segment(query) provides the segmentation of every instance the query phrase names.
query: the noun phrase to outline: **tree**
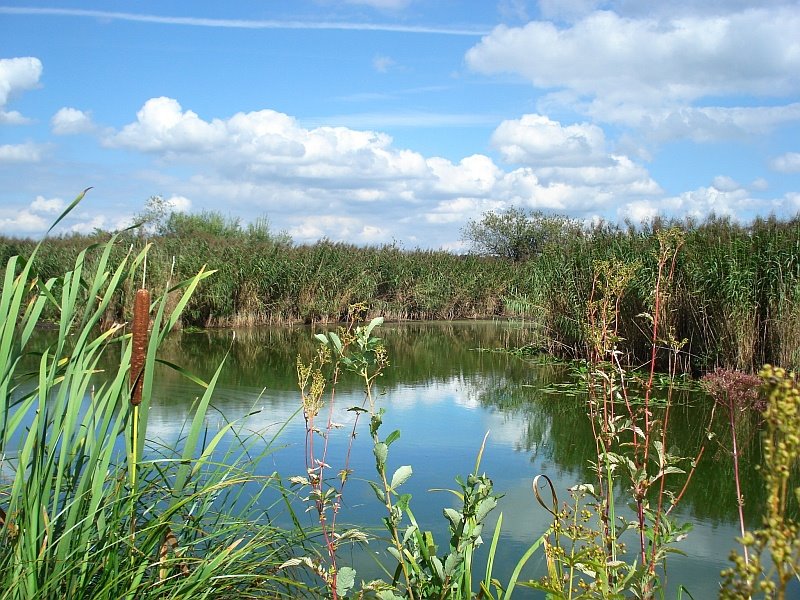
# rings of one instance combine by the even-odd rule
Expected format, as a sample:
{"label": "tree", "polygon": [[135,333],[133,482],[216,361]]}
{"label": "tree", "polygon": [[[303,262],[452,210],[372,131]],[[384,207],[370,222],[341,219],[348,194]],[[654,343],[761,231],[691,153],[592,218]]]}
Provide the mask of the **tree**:
{"label": "tree", "polygon": [[516,262],[523,261],[538,256],[546,244],[554,241],[569,227],[577,227],[577,223],[566,217],[559,215],[546,215],[540,211],[530,212],[523,209],[513,207],[499,213],[493,212],[484,213],[480,220],[470,220],[462,230],[462,239],[470,244],[472,251],[482,254],[507,258]]}
{"label": "tree", "polygon": [[169,201],[165,199],[160,195],[152,195],[145,203],[144,210],[135,215],[134,219],[136,223],[140,224],[140,235],[151,234],[157,232],[161,228],[173,209]]}

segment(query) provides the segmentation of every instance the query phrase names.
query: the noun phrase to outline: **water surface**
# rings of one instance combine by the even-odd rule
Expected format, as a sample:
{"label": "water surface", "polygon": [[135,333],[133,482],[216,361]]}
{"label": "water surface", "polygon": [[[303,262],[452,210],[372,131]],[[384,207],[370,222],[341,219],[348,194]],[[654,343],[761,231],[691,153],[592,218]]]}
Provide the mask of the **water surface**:
{"label": "water surface", "polygon": [[[412,465],[414,473],[403,489],[413,494],[412,508],[423,529],[434,530],[441,555],[447,548],[446,524],[441,508],[455,505],[453,495],[431,489],[456,487],[454,476],[470,473],[484,435],[490,432],[481,465],[503,497],[492,516],[487,541],[499,512],[504,520],[495,574],[504,582],[520,555],[550,526],[549,514],[536,503],[530,484],[538,473],[550,476],[561,499],[567,499],[567,487],[593,479],[587,463],[594,455],[594,444],[584,402],[578,397],[553,392],[553,386],[569,378],[567,366],[537,364],[505,354],[485,350],[521,346],[529,340],[524,326],[509,323],[465,322],[384,325],[377,333],[386,339],[391,365],[377,383],[378,405],[386,409],[381,437],[398,428],[402,436],[391,448],[388,473],[401,465]],[[295,367],[298,354],[308,361],[314,350],[311,330],[305,327],[284,328],[175,334],[166,341],[163,357],[207,379],[229,352],[214,398],[208,424],[212,430],[257,410],[246,421],[246,429],[269,438],[280,431],[277,444],[283,447],[261,464],[264,474],[277,469],[284,478],[304,472],[304,423],[300,413]],[[680,582],[697,598],[716,598],[719,572],[725,566],[737,532],[732,466],[723,442],[709,446],[675,519],[693,523],[694,529],[679,547],[687,556],[675,556],[669,564],[669,583],[672,591]],[[345,492],[345,509],[339,519],[378,529],[385,513],[365,481],[376,477],[366,419],[361,421],[350,463],[354,475]],[[200,390],[173,371],[159,372],[148,434],[168,444],[175,444]],[[673,452],[693,456],[704,434],[709,412],[708,401],[685,393],[670,420],[670,442]],[[345,409],[363,403],[363,394],[354,378],[344,378],[338,388],[334,420],[346,426],[334,434],[327,458],[334,473],[344,466],[349,430],[354,414]],[[751,451],[743,459],[746,504],[752,520],[758,512],[761,492]],[[352,555],[361,580],[381,575],[363,552]],[[531,562],[526,577],[542,575],[543,561],[540,553]],[[384,555],[385,543],[375,539],[366,552]],[[519,590],[519,597],[537,598],[533,591]],[[309,524],[314,524],[312,513],[300,513]],[[478,551],[484,557],[488,544]]]}

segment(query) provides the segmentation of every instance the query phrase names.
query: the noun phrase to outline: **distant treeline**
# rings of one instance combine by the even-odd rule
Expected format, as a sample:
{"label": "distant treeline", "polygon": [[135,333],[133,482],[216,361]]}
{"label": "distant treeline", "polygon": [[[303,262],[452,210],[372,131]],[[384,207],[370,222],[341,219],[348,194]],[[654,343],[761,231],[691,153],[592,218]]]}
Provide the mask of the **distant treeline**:
{"label": "distant treeline", "polygon": [[[277,323],[336,322],[348,318],[351,305],[362,304],[368,316],[382,315],[391,320],[435,320],[510,317],[523,318],[533,326],[535,346],[562,357],[582,357],[585,353],[589,301],[597,300],[604,283],[619,276],[625,287],[617,323],[620,349],[629,363],[646,363],[651,351],[648,315],[652,313],[659,255],[667,237],[678,250],[674,273],[661,273],[662,281],[672,279],[661,306],[664,344],[686,339],[678,356],[680,368],[697,372],[720,366],[752,370],[764,362],[790,367],[800,367],[800,220],[759,219],[745,226],[717,216],[700,223],[655,221],[645,226],[619,226],[605,223],[589,228],[564,217],[516,212],[512,216],[526,220],[526,252],[497,256],[475,253],[462,256],[443,251],[404,250],[394,245],[365,247],[324,241],[311,245],[295,245],[284,235],[273,235],[265,223],[244,227],[213,212],[190,216],[174,214],[152,234],[136,231],[121,233],[114,261],[150,242],[152,246],[146,265],[146,284],[155,293],[198,272],[204,265],[218,272],[204,281],[185,312],[183,326],[246,326]],[[88,242],[108,239],[108,233],[98,232],[92,236],[49,237],[36,262],[41,279],[65,273]],[[0,256],[4,263],[14,254],[29,255],[35,241],[0,237]],[[108,315],[108,322],[129,320],[134,289],[123,291]],[[469,225],[467,239],[473,241],[497,224],[487,219]],[[489,233],[504,236],[502,227]]]}

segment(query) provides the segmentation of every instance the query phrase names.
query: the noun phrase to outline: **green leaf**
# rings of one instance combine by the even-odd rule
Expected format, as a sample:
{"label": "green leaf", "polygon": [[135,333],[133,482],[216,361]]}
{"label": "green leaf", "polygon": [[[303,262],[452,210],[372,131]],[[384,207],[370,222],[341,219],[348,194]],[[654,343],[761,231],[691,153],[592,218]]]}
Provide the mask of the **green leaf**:
{"label": "green leaf", "polygon": [[327,334],[334,346],[338,355],[342,355],[343,345],[339,336],[335,333],[331,332]]}
{"label": "green leaf", "polygon": [[447,557],[444,564],[444,572],[449,578],[454,574],[455,570],[462,561],[462,556],[455,552],[451,552]]}
{"label": "green leaf", "polygon": [[476,522],[481,523],[491,510],[493,510],[497,505],[497,500],[493,497],[487,497],[482,500],[478,505],[476,511],[475,518]]}
{"label": "green leaf", "polygon": [[431,556],[431,561],[430,561],[434,568],[434,571],[440,582],[444,582],[445,578],[443,566],[440,559],[436,556]]}
{"label": "green leaf", "polygon": [[399,497],[395,505],[402,511],[407,511],[409,506],[412,495],[410,494],[403,494],[399,496]]}
{"label": "green leaf", "polygon": [[402,557],[400,553],[397,549],[396,547],[391,546],[387,548],[387,550],[398,562],[402,563],[403,561]]}
{"label": "green leaf", "polygon": [[376,458],[376,462],[378,471],[382,473],[384,471],[385,467],[386,460],[388,456],[388,447],[386,443],[379,442],[374,445],[373,451]]}
{"label": "green leaf", "polygon": [[375,437],[379,429],[382,424],[382,416],[385,409],[380,409],[379,411],[371,416],[370,423],[370,434]]}
{"label": "green leaf", "polygon": [[460,523],[462,518],[462,514],[454,509],[450,508],[444,508],[443,512],[445,516],[452,524],[455,528]]}
{"label": "green leaf", "polygon": [[387,446],[392,444],[392,443],[398,439],[399,439],[401,434],[399,430],[395,430],[386,438],[385,442]]}
{"label": "green leaf", "polygon": [[365,335],[368,337],[374,328],[383,324],[384,321],[384,317],[374,317],[371,321],[366,328]]}
{"label": "green leaf", "polygon": [[370,481],[369,484],[375,493],[377,497],[380,501],[385,503],[386,499],[384,491],[374,482]]}
{"label": "green leaf", "polygon": [[394,490],[407,481],[412,474],[412,466],[405,465],[398,468],[393,474],[391,482],[390,487]]}
{"label": "green leaf", "polygon": [[345,596],[347,593],[353,586],[355,582],[356,570],[348,566],[340,567],[337,573],[336,584],[336,590],[339,596]]}

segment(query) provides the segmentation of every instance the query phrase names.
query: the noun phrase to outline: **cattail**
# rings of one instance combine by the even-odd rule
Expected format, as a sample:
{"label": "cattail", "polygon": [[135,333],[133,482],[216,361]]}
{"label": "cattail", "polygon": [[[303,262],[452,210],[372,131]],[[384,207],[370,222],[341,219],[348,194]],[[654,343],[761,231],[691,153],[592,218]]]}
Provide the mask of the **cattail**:
{"label": "cattail", "polygon": [[141,404],[142,397],[143,375],[148,337],[150,294],[147,289],[139,289],[135,294],[133,317],[131,368],[130,374],[132,389],[130,400],[132,406],[137,406]]}

